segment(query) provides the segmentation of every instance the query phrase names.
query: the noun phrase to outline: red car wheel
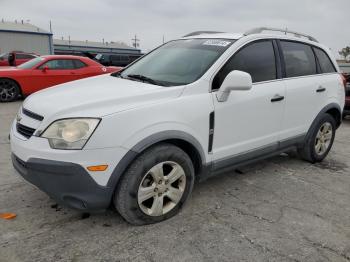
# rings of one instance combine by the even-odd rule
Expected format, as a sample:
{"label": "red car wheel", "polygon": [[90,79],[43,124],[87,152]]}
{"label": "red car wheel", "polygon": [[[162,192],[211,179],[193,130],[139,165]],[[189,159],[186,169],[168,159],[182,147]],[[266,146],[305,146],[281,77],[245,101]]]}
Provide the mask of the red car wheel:
{"label": "red car wheel", "polygon": [[17,83],[10,79],[0,79],[0,102],[11,102],[17,99],[20,92],[20,89]]}

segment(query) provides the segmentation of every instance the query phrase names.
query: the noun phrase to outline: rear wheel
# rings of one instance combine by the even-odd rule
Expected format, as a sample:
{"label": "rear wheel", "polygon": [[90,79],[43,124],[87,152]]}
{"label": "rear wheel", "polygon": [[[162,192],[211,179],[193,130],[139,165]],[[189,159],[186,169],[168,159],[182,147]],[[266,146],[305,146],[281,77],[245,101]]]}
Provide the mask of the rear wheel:
{"label": "rear wheel", "polygon": [[310,134],[307,139],[303,148],[298,151],[303,159],[313,163],[322,161],[327,155],[331,148],[334,141],[336,127],[336,123],[334,118],[328,114],[324,114],[310,132]]}
{"label": "rear wheel", "polygon": [[191,193],[194,181],[194,169],[190,158],[184,151],[177,147],[170,144],[160,144],[142,153],[131,165],[123,176],[115,192],[114,201],[115,206],[119,213],[131,224],[140,225],[155,223],[169,218],[177,214],[188,197]]}
{"label": "rear wheel", "polygon": [[4,79],[0,79],[0,102],[10,102],[15,101],[18,97],[20,93],[20,88],[16,82],[10,79],[2,78]]}

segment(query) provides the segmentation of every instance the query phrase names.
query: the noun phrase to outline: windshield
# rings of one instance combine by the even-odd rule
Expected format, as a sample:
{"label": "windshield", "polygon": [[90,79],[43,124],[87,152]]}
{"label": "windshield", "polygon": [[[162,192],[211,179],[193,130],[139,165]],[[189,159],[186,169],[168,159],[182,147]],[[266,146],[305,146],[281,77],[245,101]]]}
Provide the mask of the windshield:
{"label": "windshield", "polygon": [[30,69],[34,67],[40,63],[40,62],[44,60],[44,58],[42,57],[38,57],[36,58],[35,58],[26,62],[27,63],[24,63],[18,66],[18,68],[25,69]]}
{"label": "windshield", "polygon": [[95,59],[99,60],[104,56],[101,54],[97,54],[95,57]]}
{"label": "windshield", "polygon": [[234,41],[235,40],[217,39],[187,39],[183,40],[178,40],[170,42],[153,51],[122,71],[119,75],[122,78],[137,79],[142,81],[165,86],[170,86],[185,85],[193,82],[199,79],[209,68]]}

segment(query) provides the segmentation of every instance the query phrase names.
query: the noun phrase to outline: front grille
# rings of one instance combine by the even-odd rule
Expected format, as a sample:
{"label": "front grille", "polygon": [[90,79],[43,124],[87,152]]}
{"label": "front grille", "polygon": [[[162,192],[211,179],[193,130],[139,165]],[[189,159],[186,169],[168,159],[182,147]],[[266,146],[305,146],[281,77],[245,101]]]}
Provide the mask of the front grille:
{"label": "front grille", "polygon": [[27,116],[37,120],[41,121],[45,118],[42,116],[37,114],[26,109],[22,108],[22,112],[24,115],[28,115]]}
{"label": "front grille", "polygon": [[24,137],[29,138],[32,136],[35,130],[35,129],[28,127],[19,123],[17,123],[16,126],[17,132],[24,136]]}

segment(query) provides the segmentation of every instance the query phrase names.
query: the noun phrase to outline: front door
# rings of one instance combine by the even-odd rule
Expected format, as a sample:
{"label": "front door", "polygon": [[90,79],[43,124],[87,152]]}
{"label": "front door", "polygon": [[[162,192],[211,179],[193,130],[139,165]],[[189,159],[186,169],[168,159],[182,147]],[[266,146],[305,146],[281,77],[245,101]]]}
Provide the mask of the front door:
{"label": "front door", "polygon": [[[215,109],[215,126],[212,152],[214,163],[226,159],[261,149],[272,148],[276,149],[284,113],[285,101],[285,87],[277,72],[277,64],[280,64],[275,57],[274,45],[272,40],[260,40],[247,45],[234,54],[214,78],[212,95]],[[215,91],[219,88],[227,74],[233,70],[237,70],[244,71],[251,74],[253,81],[253,86],[251,90],[247,91],[232,91],[229,96],[228,100],[224,102],[218,102]]]}
{"label": "front door", "polygon": [[35,88],[34,92],[41,89],[48,87],[75,80],[77,79],[76,73],[77,69],[75,67],[73,60],[67,59],[53,59],[43,64],[35,70],[33,72],[32,77],[33,85]]}

